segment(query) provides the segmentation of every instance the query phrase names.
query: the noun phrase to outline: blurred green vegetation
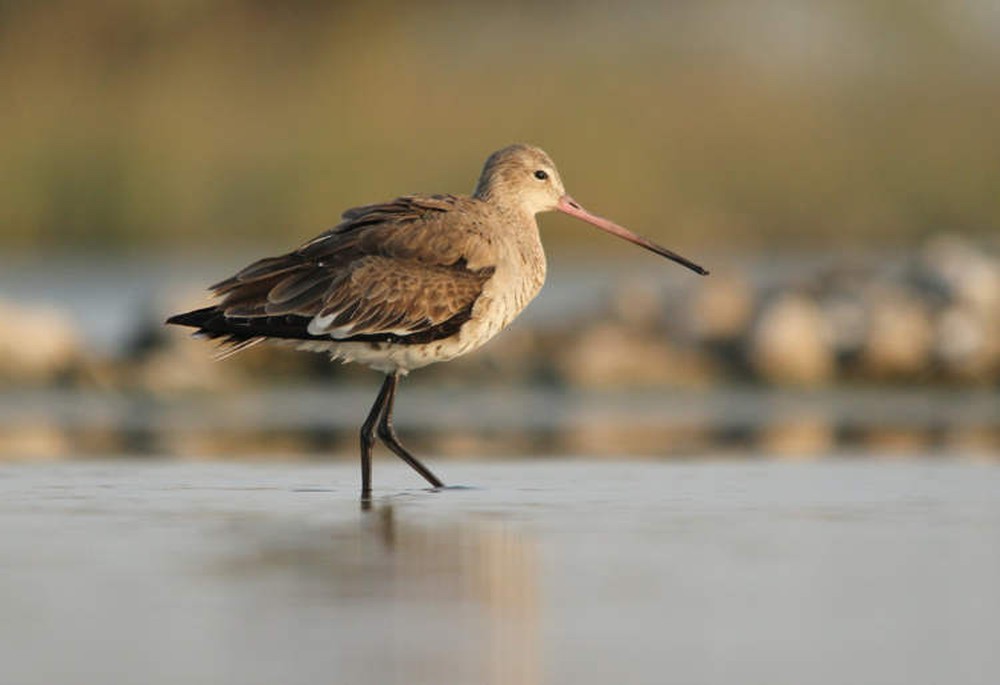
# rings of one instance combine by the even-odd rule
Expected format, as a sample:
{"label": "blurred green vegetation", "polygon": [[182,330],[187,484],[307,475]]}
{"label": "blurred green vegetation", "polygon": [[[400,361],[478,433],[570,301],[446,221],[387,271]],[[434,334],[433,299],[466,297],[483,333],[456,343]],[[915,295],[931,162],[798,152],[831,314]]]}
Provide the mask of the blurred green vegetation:
{"label": "blurred green vegetation", "polygon": [[[674,245],[757,247],[764,245],[905,244],[941,228],[989,236],[1000,223],[1000,18],[987,2],[950,3],[945,0],[799,2],[543,3],[274,2],[235,0],[115,0],[0,2],[0,248],[15,249],[262,243],[284,248],[332,224],[344,208],[409,192],[469,192],[486,154],[512,141],[535,142],[553,154],[572,193],[588,207]],[[574,231],[569,220],[548,221],[550,237],[567,239]]]}

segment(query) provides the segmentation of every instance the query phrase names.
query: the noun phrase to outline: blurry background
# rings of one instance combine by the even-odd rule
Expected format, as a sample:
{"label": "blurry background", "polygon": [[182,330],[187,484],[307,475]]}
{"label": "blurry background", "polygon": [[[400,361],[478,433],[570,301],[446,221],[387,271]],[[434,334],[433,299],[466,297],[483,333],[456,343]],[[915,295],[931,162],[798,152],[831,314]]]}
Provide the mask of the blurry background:
{"label": "blurry background", "polygon": [[211,347],[159,325],[167,313],[204,302],[203,288],[262,255],[288,250],[335,223],[342,209],[410,192],[470,192],[486,154],[516,140],[542,145],[557,161],[569,189],[582,203],[708,266],[713,275],[703,280],[564,217],[541,218],[551,265],[548,287],[513,328],[474,356],[415,374],[402,392],[397,421],[418,450],[459,456],[525,454],[770,455],[969,453],[995,458],[1000,450],[1000,261],[1000,8],[988,0],[911,0],[489,3],[323,2],[280,3],[240,0],[57,0],[0,3],[0,428],[0,458],[161,453],[199,457],[355,453],[356,430],[376,392],[375,374],[329,364],[320,356],[259,349],[223,363],[211,362]]}

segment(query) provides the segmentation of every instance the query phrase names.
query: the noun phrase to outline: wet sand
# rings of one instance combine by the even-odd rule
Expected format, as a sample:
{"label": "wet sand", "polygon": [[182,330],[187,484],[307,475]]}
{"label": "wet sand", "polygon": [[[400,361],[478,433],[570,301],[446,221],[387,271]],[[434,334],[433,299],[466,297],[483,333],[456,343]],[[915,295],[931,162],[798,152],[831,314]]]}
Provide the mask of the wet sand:
{"label": "wet sand", "polygon": [[0,657],[4,683],[415,683],[994,683],[1000,675],[1000,496],[1000,465],[959,458],[899,461],[594,462],[571,460],[435,463],[446,481],[467,486],[427,492],[405,467],[386,460],[376,461],[376,499],[369,512],[358,507],[355,464],[243,464],[123,461],[6,465],[0,471]]}

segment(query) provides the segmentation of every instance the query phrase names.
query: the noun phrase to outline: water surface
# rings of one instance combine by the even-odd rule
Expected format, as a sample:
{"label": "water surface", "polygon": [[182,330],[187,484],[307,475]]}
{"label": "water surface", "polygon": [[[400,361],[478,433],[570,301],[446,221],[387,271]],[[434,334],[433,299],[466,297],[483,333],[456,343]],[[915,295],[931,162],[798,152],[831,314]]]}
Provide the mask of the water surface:
{"label": "water surface", "polygon": [[1000,675],[1000,541],[1000,466],[955,456],[951,459],[895,461],[860,460],[700,462],[547,460],[435,464],[448,482],[469,486],[427,492],[404,465],[377,460],[375,502],[368,512],[358,507],[356,464],[240,464],[126,461],[9,465],[0,470],[0,665],[4,683],[434,683],[995,683]]}

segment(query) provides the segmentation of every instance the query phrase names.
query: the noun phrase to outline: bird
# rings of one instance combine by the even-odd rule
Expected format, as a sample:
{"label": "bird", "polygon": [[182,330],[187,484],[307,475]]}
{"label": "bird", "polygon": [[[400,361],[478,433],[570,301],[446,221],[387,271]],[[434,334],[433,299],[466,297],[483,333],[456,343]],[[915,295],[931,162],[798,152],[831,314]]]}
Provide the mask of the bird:
{"label": "bird", "polygon": [[194,336],[218,340],[222,358],[267,341],[330,355],[331,359],[365,365],[386,375],[360,431],[361,500],[372,497],[372,454],[376,437],[436,489],[445,484],[402,444],[393,426],[393,409],[400,379],[412,370],[474,351],[504,329],[538,294],[546,277],[546,260],[535,215],[551,211],[566,213],[706,276],[707,269],[584,208],[567,193],[552,158],[537,146],[514,143],[489,155],[472,195],[407,195],[385,202],[346,209],[339,224],[285,254],[261,259],[209,287],[216,304],[171,316],[165,323],[195,328]]}

